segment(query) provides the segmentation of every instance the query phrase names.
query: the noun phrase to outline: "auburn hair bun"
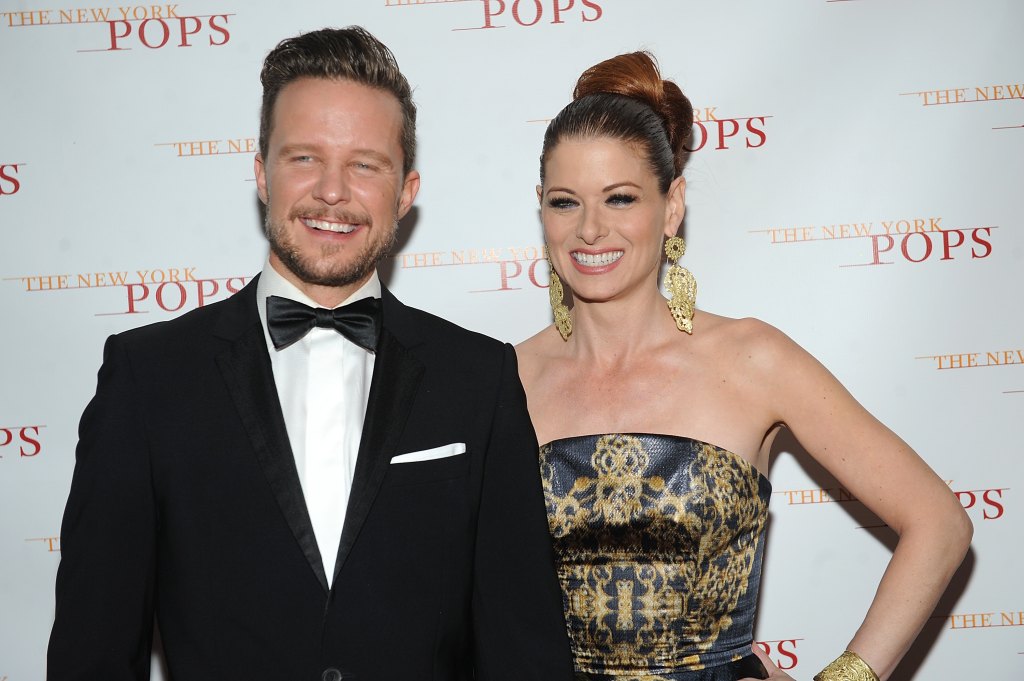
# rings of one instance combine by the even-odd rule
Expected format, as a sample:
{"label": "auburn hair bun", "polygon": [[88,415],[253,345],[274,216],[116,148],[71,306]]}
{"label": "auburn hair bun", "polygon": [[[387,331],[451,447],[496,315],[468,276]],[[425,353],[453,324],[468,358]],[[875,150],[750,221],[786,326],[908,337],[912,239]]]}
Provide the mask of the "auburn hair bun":
{"label": "auburn hair bun", "polygon": [[638,100],[648,105],[662,119],[676,163],[676,173],[680,172],[687,153],[686,144],[692,132],[693,110],[689,100],[674,82],[662,79],[655,56],[645,51],[639,51],[615,56],[588,68],[579,78],[573,92],[573,100],[596,94],[615,94]]}

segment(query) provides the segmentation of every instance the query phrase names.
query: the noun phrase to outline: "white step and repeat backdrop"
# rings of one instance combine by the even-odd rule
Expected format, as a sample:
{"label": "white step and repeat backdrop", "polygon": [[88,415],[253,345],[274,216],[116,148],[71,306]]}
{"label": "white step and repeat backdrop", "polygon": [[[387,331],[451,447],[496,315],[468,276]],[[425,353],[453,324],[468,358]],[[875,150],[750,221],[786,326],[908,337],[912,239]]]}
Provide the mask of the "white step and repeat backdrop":
{"label": "white step and repeat backdrop", "polygon": [[[106,335],[170,317],[231,295],[259,270],[265,255],[252,172],[263,56],[280,38],[327,25],[363,24],[393,48],[420,104],[421,197],[382,276],[403,300],[514,343],[549,322],[546,267],[534,191],[544,124],[567,102],[576,76],[587,66],[617,53],[648,47],[689,95],[699,113],[687,175],[686,264],[700,281],[699,307],[734,316],[757,316],[782,328],[824,362],[864,404],[917,448],[957,494],[976,525],[975,545],[895,679],[1024,679],[1024,595],[1020,575],[1024,529],[1024,320],[1022,313],[1024,141],[1024,6],[1017,0],[298,0],[274,5],[218,0],[146,5],[0,0],[0,597],[0,681],[43,680],[63,508],[73,468],[78,417],[91,396]],[[843,648],[862,618],[895,537],[791,441],[781,443],[771,471],[774,498],[757,637],[795,678],[807,679]]]}

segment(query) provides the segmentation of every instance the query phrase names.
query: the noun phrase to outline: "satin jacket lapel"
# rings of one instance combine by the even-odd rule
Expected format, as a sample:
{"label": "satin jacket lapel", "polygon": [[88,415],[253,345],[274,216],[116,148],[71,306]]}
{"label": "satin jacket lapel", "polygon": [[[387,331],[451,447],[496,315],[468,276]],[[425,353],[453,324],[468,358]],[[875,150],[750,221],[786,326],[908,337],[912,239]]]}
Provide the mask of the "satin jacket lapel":
{"label": "satin jacket lapel", "polygon": [[377,352],[365,419],[334,574],[334,584],[360,532],[397,448],[424,370],[423,366],[389,330],[389,319],[401,314],[402,305],[386,289],[382,292],[383,306],[383,326]]}
{"label": "satin jacket lapel", "polygon": [[265,476],[289,527],[324,591],[328,591],[326,576],[308,512],[287,433],[273,375],[263,330],[256,309],[254,281],[225,305],[239,303],[232,307],[227,307],[216,332],[231,341],[231,347],[217,357],[217,361]]}

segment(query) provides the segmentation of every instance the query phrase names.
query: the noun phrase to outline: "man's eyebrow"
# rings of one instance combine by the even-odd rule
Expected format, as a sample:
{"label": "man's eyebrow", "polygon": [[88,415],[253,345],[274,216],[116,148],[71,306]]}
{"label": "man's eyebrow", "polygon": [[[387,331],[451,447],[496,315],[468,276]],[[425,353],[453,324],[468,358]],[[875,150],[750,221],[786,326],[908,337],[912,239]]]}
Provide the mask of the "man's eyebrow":
{"label": "man's eyebrow", "polygon": [[279,156],[288,156],[300,152],[307,152],[315,149],[316,145],[308,143],[293,143],[282,146],[278,151]]}

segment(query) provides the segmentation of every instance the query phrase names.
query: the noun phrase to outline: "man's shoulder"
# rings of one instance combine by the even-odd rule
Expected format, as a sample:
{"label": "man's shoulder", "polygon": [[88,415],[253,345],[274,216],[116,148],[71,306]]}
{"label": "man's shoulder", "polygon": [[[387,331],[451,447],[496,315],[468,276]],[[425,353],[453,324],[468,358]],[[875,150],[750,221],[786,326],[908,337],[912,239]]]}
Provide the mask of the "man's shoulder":
{"label": "man's shoulder", "polygon": [[431,337],[451,338],[485,347],[502,346],[502,342],[482,333],[468,329],[436,314],[417,308],[409,306],[403,306],[417,328],[423,331],[427,331]]}
{"label": "man's shoulder", "polygon": [[[243,319],[247,317],[245,306],[252,303],[242,290],[229,298],[194,309],[175,318],[143,325],[116,334],[117,340],[127,347],[140,348],[157,348],[173,346],[193,345],[204,342],[214,334],[226,313],[231,313],[232,317]],[[251,312],[251,321],[259,321],[254,306]]]}
{"label": "man's shoulder", "polygon": [[488,362],[501,361],[507,345],[501,341],[479,332],[470,330],[437,315],[418,308],[399,303],[389,320],[388,309],[385,308],[385,326],[407,347],[419,348],[417,354],[448,358],[460,362],[471,364],[481,361]]}

